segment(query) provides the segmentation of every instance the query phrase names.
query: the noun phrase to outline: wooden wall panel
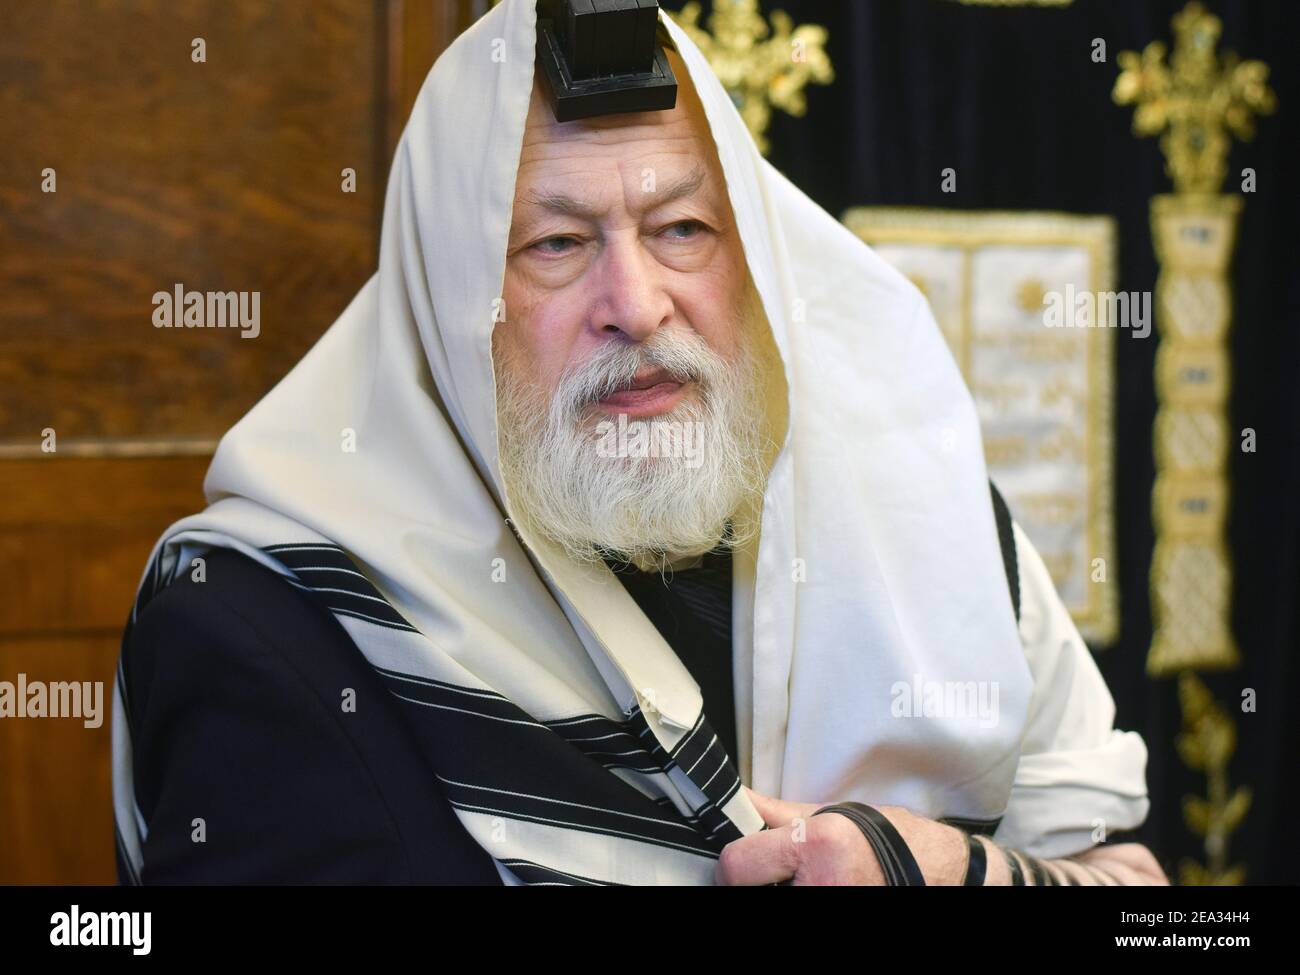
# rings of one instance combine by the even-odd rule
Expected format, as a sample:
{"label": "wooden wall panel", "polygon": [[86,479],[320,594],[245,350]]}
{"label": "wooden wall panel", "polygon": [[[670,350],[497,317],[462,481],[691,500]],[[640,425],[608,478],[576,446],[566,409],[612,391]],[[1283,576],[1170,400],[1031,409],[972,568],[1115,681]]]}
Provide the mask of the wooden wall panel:
{"label": "wooden wall panel", "polygon": [[[298,360],[373,272],[390,154],[435,55],[488,6],[483,0],[45,0],[6,6],[0,21],[0,301],[0,680],[103,681],[108,708],[120,636],[147,554],[167,524],[204,506],[200,486],[216,439]],[[113,883],[108,716],[97,730],[70,719],[0,720],[0,883]],[[260,291],[260,336],[244,340],[237,329],[156,329],[152,296],[179,282],[192,291]],[[357,193],[342,192],[341,169],[356,169]],[[193,38],[206,41],[206,63],[191,61]],[[46,167],[56,172],[57,193],[41,192]],[[44,429],[57,432],[56,452],[40,449]]]}
{"label": "wooden wall panel", "polygon": [[[0,166],[0,278],[7,290],[0,328],[0,438],[33,441],[46,426],[65,438],[218,435],[315,340],[374,269],[376,210],[386,167],[385,130],[375,124],[375,107],[385,99],[383,8],[350,0],[274,3],[137,0],[127,3],[64,2],[10,4],[0,40],[5,105]],[[151,295],[178,283],[199,291],[259,291],[262,333],[253,340],[227,329],[156,329]],[[359,193],[342,193],[340,171],[347,166],[358,171]],[[205,39],[207,63],[191,62],[191,40]],[[41,192],[42,170],[56,170],[57,193]]]}
{"label": "wooden wall panel", "polygon": [[111,693],[119,643],[118,634],[26,639],[0,638],[0,659],[4,663],[0,678],[14,683],[21,672],[31,681],[103,681],[103,721],[98,728],[88,728],[76,718],[39,718],[5,719],[0,728],[0,773],[5,785],[0,791],[0,820],[5,832],[5,842],[0,844],[0,883],[115,883],[111,794]]}
{"label": "wooden wall panel", "polygon": [[0,607],[0,641],[91,632],[121,632],[153,542],[170,523],[203,507],[202,482],[210,457],[204,456],[61,458],[56,455],[47,458],[0,461],[0,562],[0,578],[6,581]]}

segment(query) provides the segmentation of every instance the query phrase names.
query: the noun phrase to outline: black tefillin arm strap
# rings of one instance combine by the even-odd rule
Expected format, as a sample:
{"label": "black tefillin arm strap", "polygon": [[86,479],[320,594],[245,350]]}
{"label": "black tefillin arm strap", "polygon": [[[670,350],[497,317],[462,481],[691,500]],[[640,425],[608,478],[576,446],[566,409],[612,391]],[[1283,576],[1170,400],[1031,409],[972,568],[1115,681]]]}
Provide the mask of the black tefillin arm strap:
{"label": "black tefillin arm strap", "polygon": [[[826,806],[817,810],[813,815],[832,812],[841,814],[857,825],[871,846],[882,868],[887,886],[926,886],[926,881],[908,846],[891,822],[878,810],[864,803],[849,801]],[[1027,867],[1034,886],[1062,886],[1060,880],[1037,858],[995,846],[1004,856],[1010,872],[1011,886],[1030,886],[1021,859]],[[976,835],[963,830],[969,853],[962,886],[984,886],[987,874],[988,850]],[[1078,886],[1078,881],[1068,876],[1066,886]]]}
{"label": "black tefillin arm strap", "polygon": [[985,882],[987,866],[986,848],[982,842],[978,840],[974,834],[967,833],[965,836],[968,848],[968,857],[967,866],[962,886],[983,886]]}
{"label": "black tefillin arm strap", "polygon": [[825,813],[839,813],[854,822],[872,847],[889,886],[926,886],[925,879],[914,857],[893,824],[875,808],[860,802],[848,801],[823,807],[814,812],[813,816]]}

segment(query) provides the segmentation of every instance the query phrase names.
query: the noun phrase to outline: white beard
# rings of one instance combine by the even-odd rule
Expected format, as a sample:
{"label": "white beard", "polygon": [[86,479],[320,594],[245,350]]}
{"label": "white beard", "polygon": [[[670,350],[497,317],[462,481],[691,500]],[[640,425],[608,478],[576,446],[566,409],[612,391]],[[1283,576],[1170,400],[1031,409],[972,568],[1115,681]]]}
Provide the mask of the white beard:
{"label": "white beard", "polygon": [[[754,330],[766,326],[760,297],[751,282],[735,318],[737,351],[731,362],[714,353],[696,332],[688,328],[660,329],[644,344],[611,340],[578,369],[565,372],[548,406],[514,366],[497,365],[499,449],[502,473],[515,517],[563,548],[576,561],[598,561],[607,549],[644,570],[660,570],[719,546],[743,544],[755,533],[767,473],[762,374]],[[635,374],[648,366],[660,366],[679,380],[693,378],[696,388],[673,410],[640,421],[621,415],[592,416],[595,400],[627,387]],[[638,441],[623,438],[621,456],[610,456],[619,426],[648,435],[649,443],[677,447],[666,452],[636,450]]]}

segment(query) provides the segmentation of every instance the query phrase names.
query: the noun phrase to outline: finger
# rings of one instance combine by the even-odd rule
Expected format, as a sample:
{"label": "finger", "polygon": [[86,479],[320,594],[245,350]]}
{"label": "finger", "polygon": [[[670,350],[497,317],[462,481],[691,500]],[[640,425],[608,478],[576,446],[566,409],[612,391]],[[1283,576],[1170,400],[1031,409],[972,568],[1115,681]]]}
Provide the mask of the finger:
{"label": "finger", "polygon": [[789,828],[764,830],[736,840],[724,847],[714,876],[718,885],[761,885],[778,883],[794,876],[798,863],[798,851]]}
{"label": "finger", "polygon": [[797,818],[807,819],[820,807],[816,804],[794,802],[768,796],[745,787],[755,807],[769,827],[779,827],[788,825]]}

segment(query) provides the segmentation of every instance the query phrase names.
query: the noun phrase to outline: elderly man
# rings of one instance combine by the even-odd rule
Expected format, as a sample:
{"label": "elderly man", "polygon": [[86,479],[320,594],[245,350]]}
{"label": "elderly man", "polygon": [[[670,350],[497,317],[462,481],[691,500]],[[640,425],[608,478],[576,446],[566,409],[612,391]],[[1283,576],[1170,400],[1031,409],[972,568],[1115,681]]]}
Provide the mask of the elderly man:
{"label": "elderly man", "polygon": [[223,439],[204,487],[211,506],[169,528],[151,558],[124,643],[113,716],[119,875],[126,881],[422,881],[464,883],[1122,884],[1167,882],[1150,852],[1111,834],[1139,826],[1147,812],[1142,739],[1114,729],[1111,698],[1032,548],[987,484],[973,408],[924,302],[909,284],[766,164],[697,48],[664,17],[658,32],[679,87],[674,107],[558,122],[534,65],[537,14],[530,0],[506,0],[454,43],[435,65],[406,129],[390,179],[378,273],[307,357]]}

